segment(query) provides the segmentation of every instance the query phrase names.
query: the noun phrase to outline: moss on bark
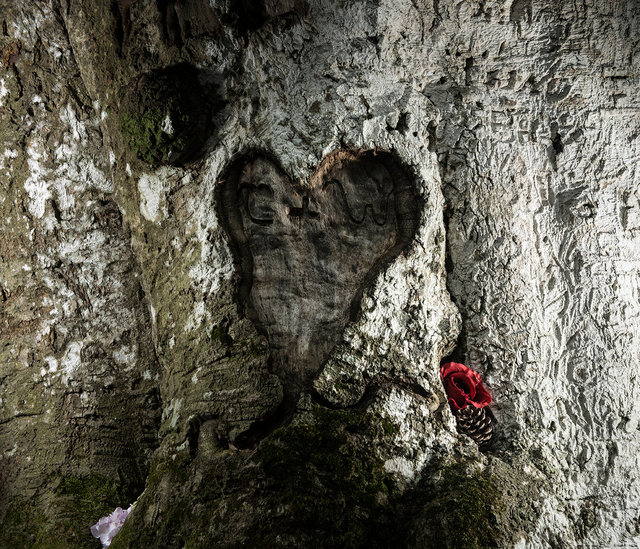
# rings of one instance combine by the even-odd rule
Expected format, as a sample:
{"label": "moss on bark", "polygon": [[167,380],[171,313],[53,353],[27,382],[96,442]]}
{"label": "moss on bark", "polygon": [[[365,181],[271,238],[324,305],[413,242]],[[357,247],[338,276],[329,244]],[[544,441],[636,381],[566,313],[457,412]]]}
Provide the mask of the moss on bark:
{"label": "moss on bark", "polygon": [[211,131],[208,117],[211,110],[208,98],[212,93],[207,94],[199,83],[197,69],[187,64],[180,64],[139,76],[135,84],[129,86],[121,107],[121,130],[127,146],[137,158],[153,166],[169,163],[181,163],[194,157]]}
{"label": "moss on bark", "polygon": [[477,469],[477,464],[466,459],[443,466],[439,463],[431,464],[429,474],[425,474],[425,480],[414,490],[409,499],[420,508],[408,543],[409,547],[431,547],[435,549],[453,549],[457,548],[474,549],[482,549],[500,546],[502,532],[496,526],[496,517],[503,514],[505,508],[502,496],[502,488],[500,480],[494,475],[486,471]]}
{"label": "moss on bark", "polygon": [[118,506],[124,506],[133,501],[138,488],[125,485],[97,474],[82,477],[70,476],[54,476],[48,482],[48,486],[56,486],[52,493],[28,498],[16,498],[8,508],[1,522],[0,535],[0,547],[29,547],[35,549],[59,549],[99,547],[99,543],[91,534],[90,527],[102,517],[108,515]]}
{"label": "moss on bark", "polygon": [[[232,452],[220,450],[217,456],[208,455],[206,460],[197,455],[191,462],[187,451],[164,459],[152,468],[145,494],[139,505],[140,510],[114,541],[113,548],[160,544],[165,547],[287,547],[392,547],[397,537],[393,507],[394,481],[372,443],[394,432],[397,428],[386,419],[361,410],[329,410],[315,406],[303,420],[276,430],[253,451]],[[140,528],[143,511],[160,507],[166,512],[158,521],[156,532],[151,527]],[[184,487],[183,498],[176,498],[176,492],[165,494],[167,487]],[[164,496],[174,499],[169,506]]]}

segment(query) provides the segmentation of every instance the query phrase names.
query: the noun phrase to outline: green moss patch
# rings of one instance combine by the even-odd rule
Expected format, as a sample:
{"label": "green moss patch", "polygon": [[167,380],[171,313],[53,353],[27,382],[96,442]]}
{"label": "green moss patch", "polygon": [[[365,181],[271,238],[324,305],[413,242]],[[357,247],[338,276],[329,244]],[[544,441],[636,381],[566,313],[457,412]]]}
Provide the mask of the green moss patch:
{"label": "green moss patch", "polygon": [[488,472],[474,470],[473,462],[465,460],[447,465],[434,473],[438,480],[434,482],[433,475],[418,487],[410,497],[414,505],[420,508],[415,517],[409,547],[430,547],[436,549],[483,549],[497,546],[502,534],[496,525],[496,518],[504,512],[501,484],[497,478]]}
{"label": "green moss patch", "polygon": [[[415,487],[401,494],[392,476],[386,470],[377,449],[389,444],[399,428],[388,420],[362,409],[332,410],[309,403],[309,409],[297,416],[293,423],[276,429],[253,450],[226,450],[192,457],[187,449],[174,457],[165,457],[153,467],[144,497],[112,545],[114,549],[141,547],[194,548],[202,547],[231,548],[365,548],[369,549],[412,548],[480,549],[508,545],[522,535],[504,489],[523,495],[518,471],[482,466],[472,459],[462,458],[456,462],[436,458],[423,472],[423,480]],[[153,515],[153,524],[146,522]]]}
{"label": "green moss patch", "polygon": [[[300,421],[276,430],[253,451],[222,451],[216,456],[191,461],[186,452],[173,459],[169,457],[152,467],[145,496],[139,503],[139,512],[114,540],[113,548],[151,546],[176,547],[251,547],[377,548],[396,547],[397,535],[392,499],[394,483],[374,449],[375,442],[395,431],[395,426],[387,420],[363,411],[333,411],[316,406]],[[155,525],[144,528],[137,522],[149,507],[163,509]]]}
{"label": "green moss patch", "polygon": [[153,166],[170,163],[180,164],[195,156],[207,137],[207,129],[211,109],[208,95],[199,83],[197,69],[185,63],[142,75],[136,82],[127,89],[122,102],[120,117],[122,134],[126,145],[135,157]]}
{"label": "green moss patch", "polygon": [[89,528],[101,518],[109,514],[118,506],[125,507],[134,500],[125,488],[113,480],[100,476],[93,475],[84,477],[58,477],[51,480],[50,485],[58,484],[51,496],[13,501],[5,513],[0,530],[0,547],[28,547],[36,549],[60,549],[100,547],[99,541],[92,536]]}
{"label": "green moss patch", "polygon": [[138,113],[124,113],[122,123],[122,132],[132,153],[140,159],[152,165],[168,162],[172,155],[177,156],[183,152],[185,145],[185,141],[182,135],[175,136],[166,132],[163,121],[171,115],[158,108],[153,107]]}
{"label": "green moss patch", "polygon": [[33,502],[26,500],[13,502],[8,508],[0,521],[0,547],[18,547],[49,548],[54,549],[66,547],[61,544],[54,546],[55,538],[51,540],[47,534],[47,519],[43,512],[39,510]]}
{"label": "green moss patch", "polygon": [[287,538],[297,546],[334,547],[354,548],[359,547],[385,547],[393,545],[392,541],[396,536],[390,496],[394,487],[394,479],[384,470],[383,463],[374,450],[375,442],[396,429],[389,421],[361,411],[328,410],[317,408],[312,421],[288,426],[277,430],[260,446],[259,457],[270,482],[267,492],[270,499],[270,520],[255,524],[249,536],[249,543],[264,540],[265,546],[285,546]]}
{"label": "green moss patch", "polygon": [[211,332],[211,340],[220,344],[226,347],[231,347],[235,341],[233,339],[222,325],[215,325]]}

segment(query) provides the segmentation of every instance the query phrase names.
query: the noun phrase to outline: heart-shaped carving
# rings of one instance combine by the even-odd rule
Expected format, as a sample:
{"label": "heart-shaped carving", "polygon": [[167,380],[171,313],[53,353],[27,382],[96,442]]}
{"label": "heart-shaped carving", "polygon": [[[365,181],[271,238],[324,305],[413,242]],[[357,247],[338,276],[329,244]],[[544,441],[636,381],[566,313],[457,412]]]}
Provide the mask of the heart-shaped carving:
{"label": "heart-shaped carving", "polygon": [[245,313],[267,337],[271,350],[272,369],[282,380],[285,390],[285,398],[291,402],[307,387],[339,339],[348,321],[356,317],[363,291],[383,265],[397,256],[413,237],[417,227],[421,208],[421,201],[411,180],[389,152],[340,150],[327,157],[306,185],[292,183],[277,162],[265,154],[251,153],[233,162],[223,177],[218,198],[220,216],[231,238],[243,274],[238,296]]}

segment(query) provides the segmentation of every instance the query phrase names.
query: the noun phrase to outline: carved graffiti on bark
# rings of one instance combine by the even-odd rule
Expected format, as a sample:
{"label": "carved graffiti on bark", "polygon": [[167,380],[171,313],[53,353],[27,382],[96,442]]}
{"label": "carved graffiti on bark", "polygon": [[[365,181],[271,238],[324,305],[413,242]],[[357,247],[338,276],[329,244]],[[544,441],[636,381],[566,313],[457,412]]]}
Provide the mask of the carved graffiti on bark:
{"label": "carved graffiti on bark", "polygon": [[235,161],[224,176],[218,202],[222,218],[232,241],[241,271],[239,299],[244,312],[267,337],[271,348],[272,369],[283,381],[286,397],[292,400],[307,387],[341,335],[348,321],[357,315],[362,293],[383,265],[394,259],[411,240],[416,230],[420,209],[420,201],[412,181],[391,154],[369,151],[343,151],[328,156],[305,186],[293,183],[278,164],[266,155],[254,153]]}

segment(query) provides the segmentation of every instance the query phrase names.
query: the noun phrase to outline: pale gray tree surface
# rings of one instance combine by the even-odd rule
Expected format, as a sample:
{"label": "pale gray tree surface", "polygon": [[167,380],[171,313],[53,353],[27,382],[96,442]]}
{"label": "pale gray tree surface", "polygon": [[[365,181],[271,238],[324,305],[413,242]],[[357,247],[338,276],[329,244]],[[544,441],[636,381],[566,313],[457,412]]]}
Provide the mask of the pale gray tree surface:
{"label": "pale gray tree surface", "polygon": [[[282,0],[0,0],[0,547],[100,547],[88,528],[116,507],[138,502],[111,547],[369,547],[631,548],[640,546],[640,8],[636,0]],[[440,363],[449,357],[480,372],[493,398],[494,437],[483,451],[457,430],[440,378]]]}

